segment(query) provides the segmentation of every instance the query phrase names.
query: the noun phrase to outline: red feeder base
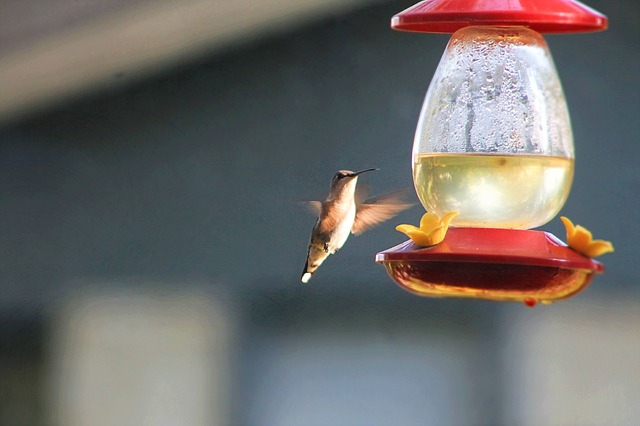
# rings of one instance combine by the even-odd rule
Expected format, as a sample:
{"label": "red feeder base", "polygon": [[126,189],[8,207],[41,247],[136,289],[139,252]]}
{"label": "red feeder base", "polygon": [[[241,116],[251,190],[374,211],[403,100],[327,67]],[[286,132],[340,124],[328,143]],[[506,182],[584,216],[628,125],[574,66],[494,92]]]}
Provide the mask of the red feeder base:
{"label": "red feeder base", "polygon": [[595,273],[603,273],[603,265],[572,250],[550,233],[539,231],[483,228],[452,228],[448,232],[444,241],[435,246],[426,248],[417,246],[410,240],[376,255],[376,262],[383,264],[394,281],[403,288],[418,295],[436,297],[468,297],[504,301],[521,301],[532,307],[536,302],[549,303],[572,296],[587,287]]}

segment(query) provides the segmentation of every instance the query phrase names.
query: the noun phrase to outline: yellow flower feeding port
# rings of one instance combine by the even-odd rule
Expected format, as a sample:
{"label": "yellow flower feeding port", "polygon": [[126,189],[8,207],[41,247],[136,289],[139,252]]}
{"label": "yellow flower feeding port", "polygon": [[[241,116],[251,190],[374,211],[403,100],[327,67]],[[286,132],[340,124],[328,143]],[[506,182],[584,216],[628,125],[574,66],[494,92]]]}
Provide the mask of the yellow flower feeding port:
{"label": "yellow flower feeding port", "polygon": [[397,225],[396,230],[405,234],[417,245],[426,247],[435,245],[443,241],[450,224],[454,217],[455,217],[460,213],[456,212],[450,212],[444,215],[441,220],[436,214],[428,212],[423,215],[420,222],[420,227],[416,227],[408,224]]}
{"label": "yellow flower feeding port", "polygon": [[593,240],[591,232],[580,225],[576,226],[566,217],[562,216],[561,219],[566,228],[567,242],[569,247],[586,256],[591,258],[615,251],[614,250],[612,243],[608,241],[600,240]]}

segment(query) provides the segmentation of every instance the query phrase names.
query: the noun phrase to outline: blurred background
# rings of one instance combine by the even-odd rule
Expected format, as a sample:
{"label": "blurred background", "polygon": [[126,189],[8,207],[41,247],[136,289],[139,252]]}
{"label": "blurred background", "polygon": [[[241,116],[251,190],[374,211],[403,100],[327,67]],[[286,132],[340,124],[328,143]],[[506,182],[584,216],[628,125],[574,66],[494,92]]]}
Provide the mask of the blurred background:
{"label": "blurred background", "polygon": [[[329,258],[307,286],[299,281],[314,220],[296,201],[323,198],[335,170],[377,167],[382,170],[361,177],[374,194],[411,184],[411,145],[422,101],[449,36],[392,32],[389,18],[414,1],[355,0],[113,0],[0,2],[0,425],[630,425],[640,420],[640,281],[632,269],[640,257],[640,167],[640,3],[635,0],[588,0],[588,4],[610,17],[610,30],[600,33],[546,37],[563,83],[572,118],[577,157],[574,186],[563,213],[616,245],[616,253],[603,257],[607,270],[582,294],[557,304],[529,309],[522,305],[469,300],[419,298],[399,289],[373,260],[375,253],[405,240],[394,228],[397,223],[416,223],[423,211],[418,206],[360,237],[350,239],[340,253]],[[565,239],[563,227],[557,218],[543,228]]]}

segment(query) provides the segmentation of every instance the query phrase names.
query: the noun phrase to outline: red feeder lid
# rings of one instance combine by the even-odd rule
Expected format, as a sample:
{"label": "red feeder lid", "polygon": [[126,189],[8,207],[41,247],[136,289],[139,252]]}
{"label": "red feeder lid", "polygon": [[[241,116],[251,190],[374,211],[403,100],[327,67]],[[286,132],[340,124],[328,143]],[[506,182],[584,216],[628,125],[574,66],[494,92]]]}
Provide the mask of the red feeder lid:
{"label": "red feeder lid", "polygon": [[453,33],[461,28],[473,25],[512,26],[524,26],[541,33],[569,33],[603,31],[607,29],[607,17],[591,8],[575,0],[425,0],[399,13],[392,18],[391,27],[397,30],[432,33]]}

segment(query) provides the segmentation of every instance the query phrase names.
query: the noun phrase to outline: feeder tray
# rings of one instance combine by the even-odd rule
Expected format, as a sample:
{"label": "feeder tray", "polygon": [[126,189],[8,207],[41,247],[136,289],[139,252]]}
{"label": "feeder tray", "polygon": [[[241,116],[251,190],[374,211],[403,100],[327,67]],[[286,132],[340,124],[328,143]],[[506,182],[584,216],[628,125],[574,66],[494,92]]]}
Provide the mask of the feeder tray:
{"label": "feeder tray", "polygon": [[537,302],[548,303],[574,295],[588,286],[595,273],[601,273],[605,270],[601,263],[582,255],[571,249],[550,233],[539,231],[492,228],[460,228],[452,227],[448,231],[444,240],[435,246],[425,248],[416,245],[410,240],[376,255],[376,262],[383,264],[391,277],[400,287],[418,295],[434,297],[468,297],[504,301],[522,301],[531,306]]}

